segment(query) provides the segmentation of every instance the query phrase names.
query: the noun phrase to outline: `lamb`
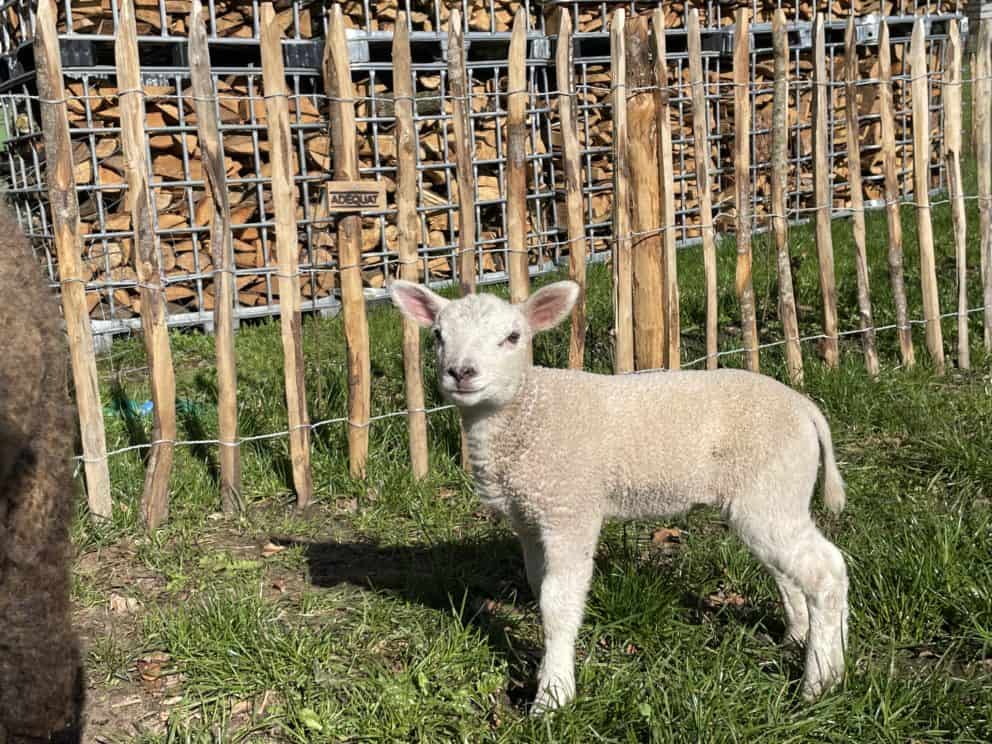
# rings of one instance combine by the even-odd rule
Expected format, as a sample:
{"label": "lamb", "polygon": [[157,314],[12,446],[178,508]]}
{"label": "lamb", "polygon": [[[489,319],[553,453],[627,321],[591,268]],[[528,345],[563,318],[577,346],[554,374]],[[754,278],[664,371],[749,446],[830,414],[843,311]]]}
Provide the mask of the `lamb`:
{"label": "lamb", "polygon": [[67,393],[67,364],[58,309],[29,245],[13,217],[0,204],[0,295],[8,300],[0,304],[0,326],[4,333],[4,348],[0,358],[0,743],[55,741],[79,742],[82,681],[76,638],[71,627],[68,563],[71,549],[68,531],[73,493],[70,466],[74,423]]}
{"label": "lamb", "polygon": [[570,702],[575,695],[574,646],[582,619],[600,527],[607,518],[639,519],[668,516],[701,504],[715,506],[775,579],[783,599],[790,639],[807,645],[802,692],[807,699],[818,697],[843,677],[848,614],[846,565],[842,553],[814,526],[809,509],[821,456],[824,464],[823,499],[835,514],[845,507],[844,487],[836,465],[829,426],[822,413],[808,398],[767,376],[736,370],[666,372],[613,376],[532,366],[528,349],[533,335],[558,325],[570,312],[578,295],[578,285],[567,281],[550,284],[516,306],[491,295],[471,295],[452,302],[417,284],[393,281],[391,298],[405,316],[433,330],[442,393],[461,410],[476,489],[484,503],[507,518],[522,546],[527,578],[540,607],[545,643],[533,711],[536,715]]}

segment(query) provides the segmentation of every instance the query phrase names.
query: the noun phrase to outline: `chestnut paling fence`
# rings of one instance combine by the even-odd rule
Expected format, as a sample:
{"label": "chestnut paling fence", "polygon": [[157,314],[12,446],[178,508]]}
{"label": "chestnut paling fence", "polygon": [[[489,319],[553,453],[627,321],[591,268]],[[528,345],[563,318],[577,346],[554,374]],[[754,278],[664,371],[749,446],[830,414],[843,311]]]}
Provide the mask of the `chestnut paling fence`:
{"label": "chestnut paling fence", "polygon": [[[777,10],[770,27],[750,28],[747,10],[738,11],[722,68],[707,54],[696,10],[690,10],[672,53],[663,11],[628,18],[622,7],[611,17],[607,81],[576,80],[571,16],[560,13],[554,53],[556,84],[541,103],[528,70],[527,16],[517,13],[507,51],[506,76],[488,98],[498,106],[505,225],[499,265],[515,302],[527,296],[531,275],[567,261],[569,275],[584,287],[587,261],[609,258],[613,269],[615,372],[702,366],[712,369],[727,355],[742,355],[748,369],[759,370],[762,350],[783,345],[791,383],[803,383],[803,342],[819,340],[826,364],[839,364],[839,337],[859,336],[868,375],[878,373],[877,332],[897,331],[903,364],[915,361],[911,325],[925,327],[926,352],[939,374],[946,366],[941,320],[957,318],[957,364],[969,367],[969,318],[982,312],[985,346],[992,344],[992,136],[992,35],[988,21],[981,23],[969,81],[962,76],[963,39],[957,19],[910,18],[905,35],[893,40],[884,20],[868,45],[854,16],[836,27],[819,14],[802,29]],[[39,4],[35,50],[51,221],[82,434],[82,465],[92,514],[105,518],[111,511],[108,457],[148,448],[142,511],[150,528],[165,520],[174,447],[214,444],[220,449],[220,497],[226,511],[239,508],[241,444],[288,436],[295,492],[301,507],[313,499],[309,435],[322,426],[347,425],[351,474],[365,476],[370,425],[389,417],[408,417],[413,474],[427,473],[427,414],[421,376],[417,328],[405,321],[403,343],[407,409],[372,415],[362,212],[323,213],[322,220],[333,228],[334,262],[300,268],[297,190],[302,187],[291,113],[299,119],[302,95],[288,89],[281,27],[271,6],[262,4],[259,23],[264,117],[252,109],[254,147],[265,141],[281,327],[288,425],[284,431],[240,437],[233,343],[240,276],[225,151],[225,96],[212,69],[207,37],[197,2],[189,19],[189,90],[179,93],[195,111],[210,263],[199,280],[211,282],[219,396],[217,439],[178,441],[175,384],[168,332],[170,289],[161,237],[154,220],[156,195],[145,108],[156,95],[142,78],[133,3],[121,1],[115,30],[116,104],[125,169],[126,227],[148,360],[154,427],[152,442],[107,451],[87,288],[70,110],[81,102],[64,84],[54,2]],[[431,95],[450,128],[457,211],[448,217],[458,234],[445,268],[465,293],[474,291],[486,258],[479,245],[478,163],[473,161],[473,117],[478,117],[461,16],[456,8],[449,16],[445,90]],[[428,216],[419,198],[424,169],[417,143],[424,94],[415,89],[410,37],[401,15],[392,38],[391,132],[395,161],[396,254],[385,274],[430,281],[432,256],[420,245]],[[319,421],[308,420],[300,323],[305,288],[315,275],[329,275],[344,316],[349,383],[347,415]],[[336,182],[362,179],[355,116],[369,100],[355,91],[344,24],[339,7],[330,13],[321,68],[329,123],[327,166]],[[796,220],[814,220],[823,312],[821,333],[800,338],[787,229]],[[680,328],[678,246],[702,252],[705,272],[705,355],[686,361]],[[783,339],[759,344],[750,244],[756,229],[771,231],[775,253]],[[873,319],[863,219],[870,207],[887,210],[889,277],[896,309],[896,323],[877,326]],[[736,235],[735,287],[740,301],[743,347],[719,350],[716,239],[724,231]],[[954,310],[939,307],[930,193],[944,183],[953,218],[958,302]],[[856,250],[858,328],[840,328],[830,220],[849,215]],[[909,201],[916,210],[924,318],[908,318],[899,206]],[[980,214],[983,304],[969,308],[966,290],[965,201],[977,199]],[[588,107],[608,108],[610,174],[606,190],[589,178],[595,148],[579,126]],[[963,91],[969,82],[974,99],[973,139],[978,169],[978,194],[964,194],[961,172]],[[584,350],[585,311],[579,306],[572,319],[569,364],[581,367]],[[534,123],[542,116],[554,118],[549,152],[535,151]],[[540,194],[551,188],[561,229],[547,230]],[[589,223],[599,197],[609,200],[608,231]],[[535,165],[555,164],[549,181],[542,181]],[[755,57],[758,44],[766,44],[767,58]]]}

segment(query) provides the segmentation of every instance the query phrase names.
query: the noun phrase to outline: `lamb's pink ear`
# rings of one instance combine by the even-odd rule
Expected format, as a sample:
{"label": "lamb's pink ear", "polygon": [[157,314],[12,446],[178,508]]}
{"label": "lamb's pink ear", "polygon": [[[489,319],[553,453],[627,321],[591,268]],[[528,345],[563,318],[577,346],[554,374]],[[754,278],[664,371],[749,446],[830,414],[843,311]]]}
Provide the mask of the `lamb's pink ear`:
{"label": "lamb's pink ear", "polygon": [[400,280],[393,280],[390,285],[391,298],[395,305],[399,308],[403,315],[421,325],[427,327],[433,324],[439,312],[449,301],[433,292],[423,285]]}
{"label": "lamb's pink ear", "polygon": [[524,305],[524,312],[533,333],[535,333],[553,328],[561,322],[571,311],[579,295],[579,286],[573,281],[561,281],[546,286],[530,296]]}

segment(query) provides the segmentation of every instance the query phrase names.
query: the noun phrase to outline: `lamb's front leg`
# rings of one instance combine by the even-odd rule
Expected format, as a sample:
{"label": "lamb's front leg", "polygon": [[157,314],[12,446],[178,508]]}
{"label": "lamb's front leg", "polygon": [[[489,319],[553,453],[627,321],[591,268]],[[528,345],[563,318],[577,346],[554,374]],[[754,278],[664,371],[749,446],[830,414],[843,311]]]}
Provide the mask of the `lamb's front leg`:
{"label": "lamb's front leg", "polygon": [[574,525],[545,533],[543,541],[544,573],[540,593],[540,604],[545,642],[545,652],[538,675],[538,690],[532,713],[539,714],[570,702],[575,694],[574,660],[576,639],[583,616],[585,602],[593,570],[593,561],[600,525],[597,519],[594,524]]}
{"label": "lamb's front leg", "polygon": [[525,564],[526,576],[534,598],[539,601],[544,572],[544,555],[539,534],[530,528],[517,529],[517,533],[522,549]]}

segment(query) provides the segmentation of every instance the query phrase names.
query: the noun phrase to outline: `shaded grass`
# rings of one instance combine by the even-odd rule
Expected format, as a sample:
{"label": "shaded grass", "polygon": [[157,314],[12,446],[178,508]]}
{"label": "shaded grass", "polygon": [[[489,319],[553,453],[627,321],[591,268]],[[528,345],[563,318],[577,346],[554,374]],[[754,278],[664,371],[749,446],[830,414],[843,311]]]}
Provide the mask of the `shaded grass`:
{"label": "shaded grass", "polygon": [[[337,424],[319,428],[312,439],[316,506],[302,515],[293,511],[287,443],[282,437],[243,446],[246,514],[233,519],[219,516],[214,450],[178,447],[169,525],[151,537],[138,524],[143,456],[132,452],[111,459],[116,511],[110,524],[94,527],[81,510],[73,531],[82,562],[128,545],[121,572],[145,576],[135,633],[89,633],[90,684],[97,690],[138,685],[132,659],[151,649],[165,651],[183,672],[182,691],[162,726],[142,733],[145,740],[416,741],[988,741],[992,736],[992,462],[986,448],[992,434],[992,385],[976,314],[972,327],[973,371],[931,375],[920,326],[914,328],[919,365],[900,369],[894,332],[877,337],[883,365],[878,381],[867,379],[857,336],[843,339],[841,367],[826,370],[806,344],[806,391],[828,414],[849,493],[849,509],[838,519],[818,513],[817,521],[848,557],[851,579],[851,672],[843,690],[810,707],[797,701],[802,654],[780,646],[783,618],[774,585],[713,512],[697,511],[665,523],[681,530],[681,543],[666,551],[651,547],[649,524],[609,525],[604,532],[579,647],[579,700],[566,710],[538,722],[525,716],[540,650],[539,622],[515,543],[505,526],[482,514],[459,462],[458,422],[450,411],[430,415],[431,475],[418,484],[410,476],[403,417],[378,421],[371,429],[368,481],[348,477],[346,430]],[[282,431],[286,427],[278,322],[242,326],[236,341],[241,435]],[[197,333],[173,333],[183,439],[213,438],[217,431],[212,339]],[[308,317],[304,325],[305,373],[312,421],[344,416],[347,390],[341,322]],[[126,371],[144,364],[140,342],[129,339],[103,361],[105,403],[127,413],[107,419],[111,448],[148,440],[150,420],[129,412],[126,401],[148,398],[145,376]],[[390,307],[371,309],[374,414],[403,409],[400,323]],[[610,284],[607,267],[590,268],[587,369],[611,371]],[[703,355],[703,310],[701,253],[689,248],[679,254],[685,360]],[[819,333],[820,308],[816,254],[809,225],[791,230],[802,333]],[[773,253],[765,235],[755,241],[754,271],[762,342],[780,339]],[[855,275],[849,221],[833,223],[841,329],[857,328]],[[867,217],[876,324],[895,321],[886,270],[884,214]],[[722,349],[740,347],[732,242],[724,241],[719,254]],[[942,308],[954,309],[953,253],[948,209],[940,205],[933,211]],[[79,572],[74,583],[78,614],[88,617],[122,581]],[[903,210],[909,304],[912,317],[922,317],[913,211]],[[543,365],[564,365],[568,330],[562,327],[536,340],[534,357]],[[969,201],[969,292],[979,304],[977,217]],[[763,372],[783,377],[782,348],[762,352]],[[425,344],[427,405],[438,405],[433,358]],[[956,323],[944,321],[946,348],[956,348]],[[248,716],[236,706],[246,700],[256,712]],[[721,363],[740,365],[740,355],[727,355]]]}

